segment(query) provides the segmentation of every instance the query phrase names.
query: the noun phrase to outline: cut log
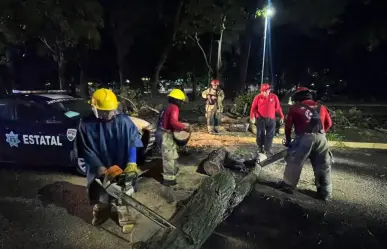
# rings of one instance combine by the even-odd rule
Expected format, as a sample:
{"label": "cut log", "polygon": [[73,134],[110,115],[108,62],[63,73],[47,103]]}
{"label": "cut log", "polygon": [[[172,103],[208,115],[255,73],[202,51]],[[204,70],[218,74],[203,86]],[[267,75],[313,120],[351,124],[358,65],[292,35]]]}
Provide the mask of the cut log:
{"label": "cut log", "polygon": [[228,155],[228,153],[226,149],[222,148],[221,149],[215,150],[210,153],[209,153],[208,157],[203,160],[199,165],[198,170],[198,172],[206,174],[210,176],[211,176],[219,172],[224,169],[224,166],[223,166]]}
{"label": "cut log", "polygon": [[191,244],[183,235],[176,230],[166,229],[161,230],[146,242],[142,242],[136,245],[135,248],[144,249],[199,249],[207,239],[214,231],[216,227],[228,217],[236,206],[248,195],[253,188],[258,178],[259,170],[253,170],[237,184],[230,171],[224,170],[214,176],[204,179],[196,192],[183,205],[175,214],[171,219],[171,223],[180,228],[191,236],[195,243]]}

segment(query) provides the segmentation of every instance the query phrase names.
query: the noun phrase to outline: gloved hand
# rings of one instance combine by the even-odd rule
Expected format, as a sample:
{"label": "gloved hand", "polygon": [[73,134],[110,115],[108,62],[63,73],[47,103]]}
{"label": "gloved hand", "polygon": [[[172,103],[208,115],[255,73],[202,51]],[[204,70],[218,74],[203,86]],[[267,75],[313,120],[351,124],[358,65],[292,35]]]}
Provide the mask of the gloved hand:
{"label": "gloved hand", "polygon": [[255,124],[256,120],[255,118],[250,118],[250,124]]}
{"label": "gloved hand", "polygon": [[187,125],[183,130],[190,133],[192,132],[192,127],[189,125]]}
{"label": "gloved hand", "polygon": [[129,173],[134,172],[138,173],[138,171],[137,164],[135,163],[127,163],[125,170],[124,168],[124,173]]}
{"label": "gloved hand", "polygon": [[280,119],[279,123],[281,127],[284,123],[284,120],[282,119]]}

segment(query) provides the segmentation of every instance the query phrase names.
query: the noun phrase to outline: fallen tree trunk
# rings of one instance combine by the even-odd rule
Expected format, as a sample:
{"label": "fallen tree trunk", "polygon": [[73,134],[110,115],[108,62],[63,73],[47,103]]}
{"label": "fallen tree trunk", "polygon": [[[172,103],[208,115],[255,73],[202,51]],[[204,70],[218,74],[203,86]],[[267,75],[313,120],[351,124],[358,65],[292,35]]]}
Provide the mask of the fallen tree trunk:
{"label": "fallen tree trunk", "polygon": [[224,169],[224,164],[228,154],[227,150],[223,148],[220,149],[216,150],[215,150],[210,153],[209,154],[207,158],[206,158],[200,163],[198,171],[202,173],[206,174],[210,176],[214,175]]}
{"label": "fallen tree trunk", "polygon": [[236,206],[250,193],[258,179],[259,173],[259,168],[258,171],[253,170],[237,184],[230,171],[224,170],[211,177],[204,179],[198,189],[180,209],[176,211],[175,215],[170,220],[173,224],[191,236],[196,243],[191,244],[182,234],[175,230],[168,229],[164,229],[159,232],[148,241],[137,244],[134,248],[145,249],[199,249],[208,238],[212,234],[216,227],[228,217]]}

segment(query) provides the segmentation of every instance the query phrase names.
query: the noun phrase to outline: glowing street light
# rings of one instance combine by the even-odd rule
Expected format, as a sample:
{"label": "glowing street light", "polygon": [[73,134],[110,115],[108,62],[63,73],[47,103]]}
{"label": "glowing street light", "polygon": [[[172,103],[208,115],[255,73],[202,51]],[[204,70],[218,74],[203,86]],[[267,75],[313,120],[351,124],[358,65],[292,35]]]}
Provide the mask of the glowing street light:
{"label": "glowing street light", "polygon": [[269,19],[275,14],[275,10],[270,4],[261,10],[257,10],[256,15],[257,16],[259,17],[262,16],[265,18],[264,37],[263,57],[262,63],[261,80],[261,84],[263,83],[264,79],[265,60],[266,54],[266,50],[267,32],[269,24]]}

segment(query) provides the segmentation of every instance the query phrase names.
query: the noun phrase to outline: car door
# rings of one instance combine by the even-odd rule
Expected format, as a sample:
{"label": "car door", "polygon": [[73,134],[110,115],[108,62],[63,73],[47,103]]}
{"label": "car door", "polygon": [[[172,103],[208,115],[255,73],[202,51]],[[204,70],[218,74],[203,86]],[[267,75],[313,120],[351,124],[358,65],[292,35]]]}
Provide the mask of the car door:
{"label": "car door", "polygon": [[19,130],[15,129],[14,125],[16,121],[14,101],[9,99],[0,100],[0,162],[18,162],[18,160],[23,154],[23,147],[21,143],[21,138],[19,135]]}
{"label": "car door", "polygon": [[18,101],[15,105],[16,121],[13,128],[19,132],[24,155],[20,160],[22,163],[42,165],[61,165],[66,164],[63,154],[66,154],[67,149],[63,143],[66,131],[60,128],[63,126],[63,121],[56,118],[52,111],[37,103],[32,101]]}

